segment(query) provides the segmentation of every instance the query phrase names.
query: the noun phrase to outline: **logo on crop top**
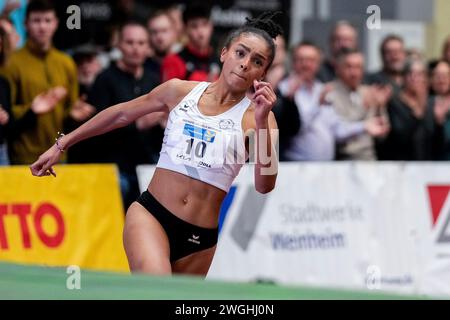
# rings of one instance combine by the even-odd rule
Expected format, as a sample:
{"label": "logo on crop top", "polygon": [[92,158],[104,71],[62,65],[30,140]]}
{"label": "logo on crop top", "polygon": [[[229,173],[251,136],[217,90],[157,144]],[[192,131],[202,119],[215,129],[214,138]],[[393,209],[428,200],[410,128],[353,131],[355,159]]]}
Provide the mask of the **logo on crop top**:
{"label": "logo on crop top", "polygon": [[189,110],[190,106],[187,104],[183,104],[185,105],[180,106],[179,110],[186,112]]}
{"label": "logo on crop top", "polygon": [[229,119],[224,119],[219,122],[219,128],[222,129],[226,130],[228,129],[232,129],[234,127],[234,123],[233,120]]}
{"label": "logo on crop top", "polygon": [[198,166],[202,167],[211,168],[211,165],[202,161],[201,160],[198,164]]}
{"label": "logo on crop top", "polygon": [[189,137],[199,139],[203,141],[212,143],[215,140],[216,132],[212,130],[210,130],[203,128],[187,123],[186,123],[183,130],[183,134],[189,136]]}
{"label": "logo on crop top", "polygon": [[182,101],[182,103],[179,107],[178,110],[186,112],[195,105],[196,102],[194,100],[190,99]]}
{"label": "logo on crop top", "polygon": [[188,238],[188,241],[199,245],[200,243],[199,238],[201,237],[199,236],[195,236],[193,233],[191,238]]}

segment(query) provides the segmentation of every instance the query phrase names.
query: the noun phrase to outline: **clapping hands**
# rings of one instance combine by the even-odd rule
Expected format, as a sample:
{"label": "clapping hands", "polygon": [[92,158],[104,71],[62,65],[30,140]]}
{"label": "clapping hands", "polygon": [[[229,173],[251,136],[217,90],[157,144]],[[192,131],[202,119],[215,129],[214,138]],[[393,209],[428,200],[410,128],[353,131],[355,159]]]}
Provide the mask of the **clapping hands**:
{"label": "clapping hands", "polygon": [[53,110],[60,100],[61,101],[67,94],[67,89],[61,86],[57,86],[46,91],[36,96],[33,100],[31,106],[32,111],[36,114],[44,114],[49,112]]}

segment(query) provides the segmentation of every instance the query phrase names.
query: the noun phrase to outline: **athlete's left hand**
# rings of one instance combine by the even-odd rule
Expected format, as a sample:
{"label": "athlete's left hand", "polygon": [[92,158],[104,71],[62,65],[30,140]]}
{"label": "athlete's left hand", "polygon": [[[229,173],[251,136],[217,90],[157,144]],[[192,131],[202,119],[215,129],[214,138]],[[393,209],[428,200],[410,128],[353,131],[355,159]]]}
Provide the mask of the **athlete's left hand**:
{"label": "athlete's left hand", "polygon": [[255,92],[253,95],[252,99],[255,104],[255,118],[258,122],[258,120],[267,120],[269,114],[271,110],[275,104],[277,98],[270,83],[261,81],[254,80],[253,84],[254,86]]}

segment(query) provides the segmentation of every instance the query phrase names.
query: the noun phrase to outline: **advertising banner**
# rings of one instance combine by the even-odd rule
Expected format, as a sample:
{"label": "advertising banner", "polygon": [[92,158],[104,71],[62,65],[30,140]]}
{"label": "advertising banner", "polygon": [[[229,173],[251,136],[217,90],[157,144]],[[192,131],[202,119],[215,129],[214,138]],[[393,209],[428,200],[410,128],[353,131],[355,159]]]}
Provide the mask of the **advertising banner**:
{"label": "advertising banner", "polygon": [[[266,196],[255,192],[253,166],[243,167],[222,207],[219,244],[207,278],[235,281],[264,281],[296,285],[389,291],[412,294],[450,295],[450,165],[443,163],[398,163],[340,162],[336,163],[284,163],[280,165],[276,188]],[[151,166],[137,168],[142,191],[146,188],[155,168]]]}
{"label": "advertising banner", "polygon": [[58,177],[32,177],[29,167],[15,166],[0,168],[0,260],[19,263],[38,264],[53,266],[77,265],[83,268],[116,271],[128,271],[128,266],[122,243],[122,233],[124,222],[124,215],[119,187],[117,170],[114,165],[63,165],[54,167]]}

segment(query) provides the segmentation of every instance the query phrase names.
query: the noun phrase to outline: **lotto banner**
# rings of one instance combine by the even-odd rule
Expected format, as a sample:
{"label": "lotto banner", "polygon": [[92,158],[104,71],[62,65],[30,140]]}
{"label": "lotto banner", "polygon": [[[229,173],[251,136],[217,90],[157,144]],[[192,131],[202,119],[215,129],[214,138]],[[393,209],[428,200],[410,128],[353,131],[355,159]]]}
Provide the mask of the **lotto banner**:
{"label": "lotto banner", "polygon": [[[219,243],[207,278],[234,281],[272,281],[276,283],[337,288],[390,291],[411,294],[430,294],[434,296],[450,296],[450,165],[443,163],[399,163],[339,162],[335,163],[282,163],[279,167],[279,173],[276,187],[271,193],[264,195],[257,193],[254,187],[253,166],[244,166],[229,193],[222,208]],[[139,167],[138,171],[142,188],[145,188],[152,174],[153,167]]]}
{"label": "lotto banner", "polygon": [[122,234],[124,222],[124,216],[119,187],[117,170],[114,165],[63,165],[55,167],[57,177],[33,177],[28,167],[15,166],[0,168],[0,260],[21,263],[55,266],[77,265],[83,268],[114,271],[129,271],[122,243]]}

